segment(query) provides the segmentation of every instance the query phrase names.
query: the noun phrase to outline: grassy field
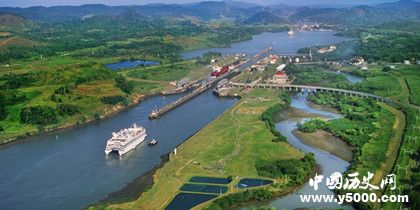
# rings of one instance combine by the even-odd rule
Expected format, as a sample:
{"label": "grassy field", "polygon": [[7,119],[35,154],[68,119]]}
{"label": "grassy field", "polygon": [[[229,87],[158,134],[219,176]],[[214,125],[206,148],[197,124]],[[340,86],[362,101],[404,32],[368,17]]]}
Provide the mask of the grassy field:
{"label": "grassy field", "polygon": [[420,91],[420,83],[418,82],[420,78],[420,65],[395,65],[395,69],[386,71],[383,70],[384,65],[371,65],[367,71],[354,70],[354,68],[340,68],[340,70],[344,70],[351,71],[356,74],[366,78],[360,83],[353,85],[353,87],[349,87],[360,91],[373,93],[379,95],[403,102],[407,102],[416,105],[420,105],[420,94],[417,93]]}
{"label": "grassy field", "polygon": [[[13,63],[0,66],[0,86],[4,88],[0,92],[0,99],[7,101],[0,103],[0,143],[17,138],[22,138],[48,130],[80,124],[110,115],[139,100],[142,96],[158,93],[165,89],[170,89],[174,87],[174,82],[187,76],[193,80],[209,75],[212,70],[202,62],[191,60],[168,64],[164,63],[158,66],[148,67],[140,67],[114,72],[108,69],[104,65],[109,63],[121,61],[122,57],[113,57],[96,59],[92,57],[87,57],[80,59],[70,55],[64,55]],[[57,119],[54,123],[42,124],[22,122],[20,115],[23,109],[33,107],[40,106],[58,110],[59,106],[64,105],[74,106],[77,110],[76,114],[58,116],[56,110]],[[128,92],[119,87],[115,79],[121,75],[126,78],[129,84],[133,87],[132,91]],[[107,104],[102,101],[104,97],[112,97],[121,96],[126,99],[117,104]],[[235,57],[229,56],[218,61],[219,65],[233,62]],[[61,89],[69,89],[66,93],[56,93]]]}
{"label": "grassy field", "polygon": [[189,63],[185,63],[177,64],[178,63],[173,64],[149,67],[136,69],[129,72],[126,74],[130,77],[148,80],[161,81],[174,81],[179,80],[187,76],[190,71],[195,68],[198,68],[198,65],[194,62],[187,62]]}
{"label": "grassy field", "polygon": [[379,72],[375,72],[375,73],[368,76],[364,81],[359,84],[355,86],[360,90],[364,92],[370,92],[379,95],[389,97],[396,99],[402,100],[404,99],[400,96],[403,91],[402,87],[401,87],[397,77],[394,76],[390,74]]}
{"label": "grassy field", "polygon": [[[379,186],[383,178],[388,174],[392,173],[392,169],[397,158],[399,149],[402,139],[404,133],[405,119],[404,113],[397,109],[388,105],[380,103],[377,105],[365,102],[366,99],[362,100],[349,100],[342,97],[337,101],[329,94],[319,94],[309,97],[317,103],[323,103],[329,101],[333,106],[338,107],[345,116],[345,118],[330,120],[327,124],[324,129],[341,138],[351,144],[354,148],[355,156],[351,162],[351,165],[347,173],[353,172],[357,172],[363,176],[370,172],[374,174],[374,176],[370,183]],[[378,209],[381,205],[377,203],[371,203],[369,208]],[[384,190],[374,191],[379,195],[383,194]],[[358,208],[366,209],[366,206],[359,206],[361,203],[357,203]],[[340,194],[346,193],[343,189]]]}
{"label": "grassy field", "polygon": [[405,88],[408,88],[409,96],[408,101],[413,104],[418,105],[420,105],[420,81],[420,65],[406,66],[404,66],[400,65],[402,66],[397,66],[397,68],[396,69],[391,71],[391,74],[396,76],[401,79],[404,86],[408,86]]}
{"label": "grassy field", "polygon": [[[259,177],[255,165],[256,161],[262,160],[283,159],[295,159],[302,158],[303,154],[285,142],[276,143],[272,141],[274,137],[264,123],[259,118],[263,111],[276,104],[281,102],[276,91],[259,90],[255,90],[245,96],[233,107],[225,112],[218,118],[189,139],[177,148],[177,155],[172,154],[169,162],[162,168],[158,170],[154,176],[155,184],[136,201],[122,204],[111,205],[110,208],[149,209],[161,209],[165,207],[179,191],[180,188],[190,177],[200,175],[205,176],[226,177],[230,175],[234,176],[249,177]],[[232,194],[235,190],[230,188],[228,192]]]}
{"label": "grassy field", "polygon": [[[59,85],[51,85],[27,87],[18,89],[19,92],[27,95],[28,100],[12,105],[6,106],[6,110],[8,114],[5,120],[0,121],[0,125],[6,130],[0,133],[0,142],[17,137],[23,137],[40,132],[43,130],[48,130],[66,126],[80,124],[94,119],[100,116],[104,116],[115,111],[113,106],[102,104],[99,99],[104,96],[117,95],[125,95],[120,89],[116,88],[112,80],[101,80],[84,84],[77,87],[71,95],[60,96],[61,104],[71,104],[77,106],[80,113],[72,116],[59,116],[57,123],[51,125],[41,126],[31,124],[27,124],[20,122],[19,113],[22,108],[30,106],[47,106],[56,107],[58,103],[51,101],[50,98]],[[132,95],[131,100],[139,97],[134,95]]]}
{"label": "grassy field", "polygon": [[[156,81],[166,82],[175,81],[185,78],[190,78],[190,80],[196,80],[204,77],[210,75],[213,69],[206,65],[200,64],[195,60],[191,60],[187,61],[182,61],[177,63],[158,65],[160,66],[140,67],[121,72],[123,74],[131,78],[147,80]],[[222,58],[218,57],[216,65],[222,66],[233,62],[235,59],[234,55]]]}
{"label": "grassy field", "polygon": [[[420,146],[418,127],[420,126],[420,110],[414,108],[406,105],[401,105],[400,109],[401,108],[406,116],[406,125],[404,134],[403,139],[400,145],[401,147],[398,152],[398,156],[396,162],[393,167],[391,172],[396,175],[397,188],[394,190],[392,190],[388,187],[385,193],[388,195],[406,195],[409,193],[414,193],[413,187],[418,184],[418,156],[416,161],[415,155],[416,151]],[[402,204],[397,202],[392,203],[388,202],[383,204],[383,209],[398,209]],[[417,199],[414,196],[409,199]],[[418,194],[418,188],[417,191]]]}
{"label": "grassy field", "polygon": [[[162,64],[164,65],[139,72],[144,75],[150,75],[145,78],[127,77],[129,82],[133,87],[133,91],[128,94],[124,92],[119,88],[114,80],[119,75],[127,75],[130,71],[113,72],[103,66],[104,64],[116,61],[120,58],[110,58],[95,60],[93,58],[77,59],[71,56],[56,56],[48,58],[16,63],[12,63],[8,66],[4,65],[0,66],[0,85],[6,88],[0,91],[2,99],[6,96],[7,102],[3,109],[7,116],[0,121],[0,143],[16,138],[21,138],[45,131],[80,124],[103,117],[107,116],[120,110],[125,106],[138,101],[142,95],[154,94],[168,88],[174,88],[169,82],[186,76],[199,77],[209,74],[209,68],[199,68],[195,61],[185,61],[176,64],[177,68],[174,72],[169,68],[172,64]],[[57,122],[45,125],[29,124],[21,122],[19,114],[23,108],[38,106],[57,108],[62,104],[75,106],[78,111],[73,115],[57,116]],[[124,96],[128,103],[115,105],[102,103],[101,98],[116,95]],[[62,87],[70,89],[68,93],[56,93]],[[12,102],[15,96],[23,98],[24,99]],[[230,62],[233,58],[227,58],[224,62]],[[12,80],[15,87],[9,85]],[[12,77],[9,75],[17,75]]]}

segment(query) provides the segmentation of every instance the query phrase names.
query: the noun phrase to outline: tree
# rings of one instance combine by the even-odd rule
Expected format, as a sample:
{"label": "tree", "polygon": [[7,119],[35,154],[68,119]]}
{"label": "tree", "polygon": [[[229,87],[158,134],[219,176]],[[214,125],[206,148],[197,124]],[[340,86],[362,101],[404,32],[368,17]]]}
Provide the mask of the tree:
{"label": "tree", "polygon": [[20,117],[20,121],[23,123],[32,124],[43,125],[47,125],[55,123],[58,121],[57,116],[56,110],[51,107],[47,106],[36,106],[32,107],[26,107],[21,110],[19,115]]}
{"label": "tree", "polygon": [[122,90],[124,92],[128,94],[132,94],[130,93],[134,90],[134,86],[125,79],[125,77],[121,76],[115,78],[116,86]]}

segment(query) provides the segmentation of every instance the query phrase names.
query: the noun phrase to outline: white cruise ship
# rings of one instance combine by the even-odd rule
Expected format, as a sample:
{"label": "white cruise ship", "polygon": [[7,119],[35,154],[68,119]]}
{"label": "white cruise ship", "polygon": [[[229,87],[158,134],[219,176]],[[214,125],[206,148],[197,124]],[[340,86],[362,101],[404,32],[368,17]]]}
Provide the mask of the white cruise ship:
{"label": "white cruise ship", "polygon": [[133,124],[133,127],[123,129],[117,132],[113,132],[112,134],[112,138],[107,141],[107,146],[106,144],[105,152],[107,155],[112,152],[117,152],[121,156],[125,154],[136,147],[139,144],[144,141],[145,137],[147,136],[146,131],[143,127]]}

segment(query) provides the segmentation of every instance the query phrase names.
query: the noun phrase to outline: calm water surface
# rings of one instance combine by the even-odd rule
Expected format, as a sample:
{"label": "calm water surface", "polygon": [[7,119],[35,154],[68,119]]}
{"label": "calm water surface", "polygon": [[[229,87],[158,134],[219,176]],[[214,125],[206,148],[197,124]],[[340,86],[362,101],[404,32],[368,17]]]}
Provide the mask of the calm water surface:
{"label": "calm water surface", "polygon": [[[316,161],[321,167],[322,172],[321,173],[324,177],[324,182],[320,184],[318,190],[316,191],[307,183],[301,188],[295,192],[283,197],[274,200],[268,203],[254,205],[240,208],[241,209],[250,209],[257,206],[265,205],[279,209],[290,209],[290,210],[299,208],[318,209],[352,209],[352,206],[344,206],[333,203],[302,203],[299,195],[310,195],[314,194],[333,195],[334,193],[325,186],[325,179],[333,173],[335,172],[339,172],[343,173],[349,165],[349,163],[327,152],[302,143],[292,132],[293,130],[297,128],[297,123],[302,122],[309,119],[303,118],[298,119],[290,119],[276,124],[276,129],[282,133],[287,139],[289,143],[300,150],[305,153],[314,153]],[[293,107],[306,112],[322,115],[331,118],[338,118],[342,117],[341,115],[325,111],[314,109],[308,106],[307,101],[307,95],[300,93],[292,97],[291,107]]]}
{"label": "calm water surface", "polygon": [[[156,106],[160,107],[181,96],[154,97],[147,99],[134,108],[106,120],[83,127],[34,137],[26,141],[0,150],[0,207],[6,209],[78,209],[102,199],[109,193],[117,190],[123,187],[132,180],[150,170],[160,162],[160,156],[167,153],[218,116],[235,103],[234,99],[216,98],[211,92],[207,91],[189,102],[164,115],[157,120],[150,121],[147,117],[148,113]],[[347,38],[333,36],[334,32],[298,32],[294,38],[289,38],[286,33],[265,33],[255,36],[253,40],[235,44],[230,48],[218,49],[226,54],[243,52],[249,54],[254,54],[269,46],[273,46],[274,53],[293,53],[300,48],[316,45],[330,44],[347,40]],[[114,156],[107,157],[104,153],[105,144],[112,132],[132,125],[135,121],[147,129],[148,136],[144,142],[120,159]],[[318,150],[317,160],[323,165],[324,161],[336,170],[345,170],[347,163],[327,153]],[[308,146],[299,147],[299,141],[288,133],[295,126],[296,122],[285,122],[277,127],[290,139],[291,143],[306,152],[316,150]],[[211,49],[184,53],[184,57],[196,57]],[[155,147],[147,147],[147,141],[155,137],[160,142]],[[127,63],[127,68],[134,67]],[[328,166],[323,170],[329,172]]]}
{"label": "calm water surface", "polygon": [[137,60],[133,60],[131,61],[123,61],[115,63],[113,63],[105,65],[107,67],[115,71],[129,68],[133,68],[139,66],[152,66],[159,65],[159,62],[153,61]]}
{"label": "calm water surface", "polygon": [[289,37],[286,32],[268,33],[264,33],[257,35],[253,36],[252,40],[242,42],[233,44],[228,48],[214,48],[197,50],[183,53],[182,56],[185,58],[190,58],[202,56],[201,55],[206,52],[213,51],[221,52],[223,55],[230,54],[245,53],[249,55],[253,55],[264,49],[268,47],[273,47],[272,53],[279,54],[287,54],[294,53],[301,48],[319,45],[325,45],[329,44],[338,43],[344,41],[350,40],[350,38],[334,36],[335,32],[308,31],[306,32],[297,32],[294,37]]}
{"label": "calm water surface", "polygon": [[[119,189],[132,180],[148,171],[160,162],[160,156],[171,151],[178,145],[234,104],[236,99],[218,98],[208,91],[189,102],[164,115],[157,120],[150,121],[147,116],[155,105],[161,106],[171,101],[176,100],[179,96],[149,98],[134,108],[106,120],[80,128],[32,138],[28,141],[0,150],[1,169],[0,174],[0,205],[6,209],[77,209],[104,198],[109,193]],[[120,159],[115,156],[107,157],[104,152],[106,141],[110,137],[111,132],[131,125],[135,122],[145,127],[148,135],[145,141]],[[153,138],[157,139],[160,143],[153,147],[148,147],[147,142]]]}

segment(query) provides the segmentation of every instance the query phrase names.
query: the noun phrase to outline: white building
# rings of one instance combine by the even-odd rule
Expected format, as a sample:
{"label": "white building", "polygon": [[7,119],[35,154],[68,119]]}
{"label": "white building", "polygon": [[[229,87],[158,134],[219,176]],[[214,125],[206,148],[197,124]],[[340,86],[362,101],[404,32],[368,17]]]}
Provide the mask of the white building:
{"label": "white building", "polygon": [[286,64],[282,64],[280,65],[275,69],[278,71],[283,71],[286,66]]}
{"label": "white building", "polygon": [[325,47],[318,50],[318,53],[322,54],[334,51],[335,49],[336,51],[336,46],[334,45],[330,45],[332,46]]}

